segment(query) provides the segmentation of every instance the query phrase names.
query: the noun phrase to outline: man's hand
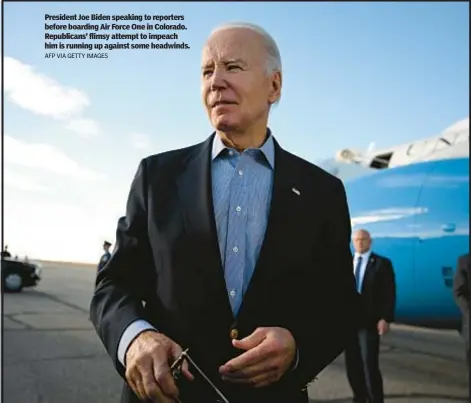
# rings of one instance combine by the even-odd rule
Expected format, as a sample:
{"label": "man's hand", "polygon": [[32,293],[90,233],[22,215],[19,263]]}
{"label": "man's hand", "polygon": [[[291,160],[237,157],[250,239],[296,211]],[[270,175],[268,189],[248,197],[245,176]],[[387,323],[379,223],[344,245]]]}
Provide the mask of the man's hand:
{"label": "man's hand", "polygon": [[250,335],[244,339],[240,340],[233,340],[234,347],[245,350],[246,352],[224,364],[220,369],[223,380],[236,383],[241,383],[250,384],[256,387],[260,387],[268,385],[279,380],[291,365],[296,353],[296,344],[294,339],[290,332],[284,328],[274,327],[268,327],[264,328],[258,328]]}
{"label": "man's hand", "polygon": [[389,323],[387,322],[383,319],[382,319],[378,322],[377,326],[378,334],[381,336],[385,335],[388,331],[389,331],[390,327]]}
{"label": "man's hand", "polygon": [[[138,335],[128,348],[126,355],[126,379],[129,385],[141,400],[149,399],[161,403],[173,403],[178,396],[178,391],[170,370],[171,363],[178,358],[182,351],[181,347],[163,334],[153,331],[144,331]],[[182,372],[188,380],[192,380],[193,376],[189,371],[186,363],[184,363]]]}

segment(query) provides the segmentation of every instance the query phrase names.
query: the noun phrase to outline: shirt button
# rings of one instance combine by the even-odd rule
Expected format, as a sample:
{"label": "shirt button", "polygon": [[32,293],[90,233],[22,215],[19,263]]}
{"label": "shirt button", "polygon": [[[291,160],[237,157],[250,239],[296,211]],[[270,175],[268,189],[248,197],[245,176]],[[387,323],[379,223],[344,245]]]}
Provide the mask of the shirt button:
{"label": "shirt button", "polygon": [[239,170],[238,173],[241,177],[243,175],[243,171],[241,170]]}
{"label": "shirt button", "polygon": [[235,290],[231,290],[229,294],[230,294],[231,297],[235,297],[236,293]]}
{"label": "shirt button", "polygon": [[239,206],[237,206],[236,209],[237,212],[240,212],[241,211],[241,207]]}
{"label": "shirt button", "polygon": [[233,248],[233,252],[237,253],[238,251],[238,247],[236,246],[234,247]]}

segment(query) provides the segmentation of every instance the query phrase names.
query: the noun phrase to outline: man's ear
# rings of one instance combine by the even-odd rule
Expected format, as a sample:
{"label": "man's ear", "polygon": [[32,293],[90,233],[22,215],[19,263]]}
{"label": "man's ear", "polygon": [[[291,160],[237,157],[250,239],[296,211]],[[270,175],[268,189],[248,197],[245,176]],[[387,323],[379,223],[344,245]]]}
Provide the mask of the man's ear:
{"label": "man's ear", "polygon": [[272,78],[272,89],[269,96],[269,103],[272,104],[276,103],[281,97],[282,80],[282,76],[281,72],[274,72]]}

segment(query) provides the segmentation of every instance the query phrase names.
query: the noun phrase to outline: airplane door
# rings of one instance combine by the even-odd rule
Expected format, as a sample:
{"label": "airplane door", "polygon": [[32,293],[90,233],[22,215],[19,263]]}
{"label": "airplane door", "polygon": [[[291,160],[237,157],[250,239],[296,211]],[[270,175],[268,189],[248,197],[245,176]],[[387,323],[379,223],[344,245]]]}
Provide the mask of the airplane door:
{"label": "airplane door", "polygon": [[437,324],[445,324],[455,320],[459,320],[460,315],[453,298],[453,278],[458,257],[469,251],[469,159],[450,159],[436,162],[426,178],[417,205],[426,210],[424,214],[417,216],[416,227],[418,236],[415,251],[415,282],[418,296],[422,305],[421,313],[422,319]]}

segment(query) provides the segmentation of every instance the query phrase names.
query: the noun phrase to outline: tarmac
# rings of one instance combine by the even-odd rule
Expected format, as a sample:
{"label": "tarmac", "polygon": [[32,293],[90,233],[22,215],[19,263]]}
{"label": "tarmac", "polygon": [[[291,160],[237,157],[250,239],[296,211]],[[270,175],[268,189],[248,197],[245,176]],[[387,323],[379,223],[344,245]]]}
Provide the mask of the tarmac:
{"label": "tarmac", "polygon": [[[5,294],[3,302],[3,403],[81,403],[86,402],[119,403],[122,381],[112,366],[111,361],[88,319],[88,308],[94,285],[95,269],[89,266],[47,262],[43,264],[43,278],[38,286],[18,294]],[[469,402],[468,376],[464,353],[464,344],[457,331],[433,330],[396,325],[382,341],[380,360],[387,403],[448,403]],[[319,375],[318,380],[309,386],[310,403],[351,403],[352,395],[346,377],[342,355]]]}

